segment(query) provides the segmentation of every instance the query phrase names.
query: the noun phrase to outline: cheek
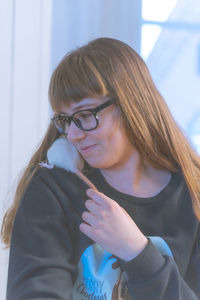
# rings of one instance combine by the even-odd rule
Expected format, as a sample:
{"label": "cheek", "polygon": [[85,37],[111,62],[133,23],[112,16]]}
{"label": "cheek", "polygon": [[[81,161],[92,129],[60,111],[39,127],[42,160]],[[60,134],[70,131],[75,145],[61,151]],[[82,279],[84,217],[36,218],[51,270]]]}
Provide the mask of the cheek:
{"label": "cheek", "polygon": [[117,116],[115,120],[114,116],[113,118],[106,122],[106,121],[98,128],[96,133],[99,139],[99,140],[104,141],[108,144],[111,143],[115,143],[118,141],[123,140],[123,136],[122,132],[123,130],[121,124],[120,126],[120,122],[116,121],[117,120]]}
{"label": "cheek", "polygon": [[107,155],[112,157],[113,155],[115,156],[124,148],[124,144],[127,142],[125,130],[122,127],[119,122],[116,122],[116,120],[111,120],[111,121],[106,124],[106,123],[101,127],[99,129],[97,133],[97,137],[99,141],[99,145],[105,153],[102,154],[107,154]]}
{"label": "cheek", "polygon": [[88,163],[92,166],[97,168],[101,168],[108,167],[114,164],[121,159],[127,150],[127,147],[129,147],[129,143],[126,137],[125,131],[116,120],[113,119],[108,122],[103,122],[101,126],[94,131],[88,134],[88,140],[96,143],[97,145],[96,149],[89,155],[85,158]]}
{"label": "cheek", "polygon": [[101,160],[107,163],[112,163],[116,161],[122,156],[125,154],[127,147],[127,142],[124,136],[120,130],[118,130],[114,132],[107,135],[106,138],[102,139],[102,140],[99,144],[98,149],[97,147],[98,152],[96,157],[97,157],[98,160]]}

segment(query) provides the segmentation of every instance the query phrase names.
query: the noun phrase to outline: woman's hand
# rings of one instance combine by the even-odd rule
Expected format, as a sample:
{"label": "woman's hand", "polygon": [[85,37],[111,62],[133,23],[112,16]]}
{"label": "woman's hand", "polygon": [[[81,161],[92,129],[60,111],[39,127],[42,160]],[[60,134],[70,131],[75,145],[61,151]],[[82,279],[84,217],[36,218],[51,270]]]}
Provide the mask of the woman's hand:
{"label": "woman's hand", "polygon": [[128,261],[134,258],[144,249],[147,244],[148,240],[143,234],[132,219],[123,208],[118,205],[115,201],[101,193],[96,190],[88,189],[86,192],[90,199],[85,202],[85,206],[89,210],[82,213],[82,218],[85,222],[80,224],[80,230],[90,238],[100,245],[107,251],[121,259]]}

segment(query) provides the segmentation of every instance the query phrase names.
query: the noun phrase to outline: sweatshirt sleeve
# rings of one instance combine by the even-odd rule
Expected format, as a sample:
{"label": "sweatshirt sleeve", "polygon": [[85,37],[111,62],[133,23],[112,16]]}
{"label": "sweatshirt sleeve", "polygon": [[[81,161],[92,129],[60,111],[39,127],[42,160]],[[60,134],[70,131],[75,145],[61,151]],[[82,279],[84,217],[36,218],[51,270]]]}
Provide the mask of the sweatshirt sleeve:
{"label": "sweatshirt sleeve", "polygon": [[11,240],[9,262],[7,288],[7,295],[6,300],[23,300],[27,299],[36,300],[49,299],[72,300],[72,279],[71,275],[74,270],[74,266],[72,258],[73,249],[72,242],[72,234],[68,225],[66,216],[61,204],[51,189],[41,180],[35,179],[28,187],[23,197],[15,218]]}
{"label": "sweatshirt sleeve", "polygon": [[185,280],[180,276],[178,268],[173,258],[167,255],[162,255],[158,249],[153,244],[150,239],[145,249],[134,259],[128,262],[120,261],[121,268],[126,272],[129,293],[130,293],[134,300],[173,300],[200,300],[200,238],[198,235],[196,246],[189,266],[187,277]]}

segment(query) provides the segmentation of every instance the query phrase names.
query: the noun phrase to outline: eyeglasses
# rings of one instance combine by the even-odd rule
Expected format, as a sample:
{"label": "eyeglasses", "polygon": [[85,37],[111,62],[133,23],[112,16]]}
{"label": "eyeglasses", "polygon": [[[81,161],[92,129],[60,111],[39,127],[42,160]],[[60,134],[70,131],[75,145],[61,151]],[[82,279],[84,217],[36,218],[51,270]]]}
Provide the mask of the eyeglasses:
{"label": "eyeglasses", "polygon": [[70,127],[71,121],[73,121],[75,125],[79,128],[84,131],[89,131],[93,130],[97,128],[99,123],[99,119],[97,115],[98,112],[109,106],[114,103],[114,99],[111,99],[94,108],[82,110],[76,112],[70,116],[67,115],[63,113],[60,113],[54,116],[51,120],[60,133],[61,134],[67,135]]}

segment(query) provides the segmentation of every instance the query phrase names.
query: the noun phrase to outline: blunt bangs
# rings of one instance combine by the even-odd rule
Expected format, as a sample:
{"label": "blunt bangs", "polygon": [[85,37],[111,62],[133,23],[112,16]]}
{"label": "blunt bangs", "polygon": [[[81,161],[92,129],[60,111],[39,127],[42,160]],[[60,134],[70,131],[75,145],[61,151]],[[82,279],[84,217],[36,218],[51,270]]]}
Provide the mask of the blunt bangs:
{"label": "blunt bangs", "polygon": [[49,87],[49,98],[53,111],[59,112],[61,106],[65,105],[69,105],[70,103],[77,102],[86,97],[95,97],[104,96],[108,94],[108,92],[105,84],[99,70],[94,65],[91,60],[86,53],[76,50],[70,54],[65,56],[55,70],[52,76]]}

